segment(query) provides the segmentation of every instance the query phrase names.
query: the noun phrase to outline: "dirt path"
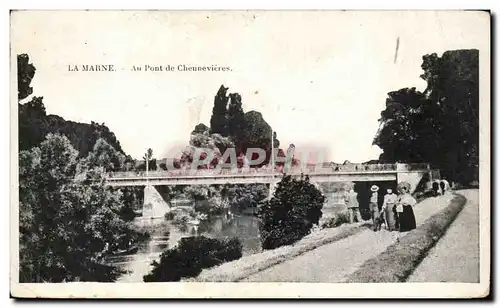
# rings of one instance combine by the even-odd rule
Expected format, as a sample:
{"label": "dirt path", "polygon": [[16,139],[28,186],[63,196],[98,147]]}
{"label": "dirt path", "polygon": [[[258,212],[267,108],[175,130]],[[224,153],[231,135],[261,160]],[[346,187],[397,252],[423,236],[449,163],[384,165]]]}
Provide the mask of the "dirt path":
{"label": "dirt path", "polygon": [[458,192],[467,198],[467,202],[464,208],[443,236],[429,252],[428,255],[416,269],[413,274],[409,277],[408,282],[460,282],[479,283],[479,210],[478,201],[479,199],[478,190],[465,190]]}
{"label": "dirt path", "polygon": [[380,253],[396,240],[395,234],[385,230],[376,233],[368,229],[335,243],[323,246],[295,258],[253,275],[242,281],[250,282],[266,281],[279,282],[331,282],[340,281],[344,276],[353,271],[362,263],[373,255]]}
{"label": "dirt path", "polygon": [[[250,276],[242,281],[250,282],[340,282],[348,275],[353,272],[367,260],[374,257],[385,250],[388,246],[396,242],[399,233],[382,230],[379,232],[374,232],[370,230],[366,230],[357,234],[336,242],[329,244],[323,246],[292,259]],[[415,214],[418,225],[422,224],[427,218],[436,213],[448,205],[453,196],[448,195],[439,197],[426,199],[415,207]]]}

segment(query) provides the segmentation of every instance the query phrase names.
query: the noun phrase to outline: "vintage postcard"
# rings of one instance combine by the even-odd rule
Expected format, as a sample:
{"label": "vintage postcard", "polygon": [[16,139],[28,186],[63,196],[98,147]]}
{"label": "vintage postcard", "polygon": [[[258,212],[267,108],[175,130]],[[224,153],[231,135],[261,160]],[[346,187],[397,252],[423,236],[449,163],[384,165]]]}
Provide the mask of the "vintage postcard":
{"label": "vintage postcard", "polygon": [[222,11],[19,10],[11,12],[11,145],[11,295],[22,298],[482,298],[490,294],[490,13],[486,11]]}

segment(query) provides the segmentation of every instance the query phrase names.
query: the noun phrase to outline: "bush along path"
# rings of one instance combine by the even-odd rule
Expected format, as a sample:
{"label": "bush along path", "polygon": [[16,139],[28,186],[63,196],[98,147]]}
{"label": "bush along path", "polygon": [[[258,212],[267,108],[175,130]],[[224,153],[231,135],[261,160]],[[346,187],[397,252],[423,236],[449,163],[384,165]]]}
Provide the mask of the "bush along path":
{"label": "bush along path", "polygon": [[455,195],[448,206],[425,221],[421,226],[402,237],[394,244],[390,246],[382,253],[368,260],[347,278],[345,282],[365,283],[370,282],[404,282],[418,265],[426,256],[427,253],[441,237],[463,208],[466,202],[466,197],[459,195]]}
{"label": "bush along path", "polygon": [[184,277],[195,277],[205,268],[212,267],[228,261],[236,260],[242,256],[242,245],[238,238],[230,238],[221,240],[217,239],[208,238],[204,236],[195,236],[193,237],[186,237],[181,239],[178,245],[165,251],[161,254],[159,262],[154,261],[152,271],[143,277],[143,282],[160,282],[179,281]]}
{"label": "bush along path", "polygon": [[[279,264],[242,279],[242,281],[263,282],[341,282],[346,280],[346,277],[355,272],[369,260],[376,257],[398,241],[398,237],[402,238],[408,234],[401,234],[397,232],[390,232],[386,230],[376,232],[366,228],[355,234],[305,253],[297,257],[285,260]],[[417,221],[417,228],[422,226],[428,218],[432,216],[448,206],[454,197],[452,194],[433,198],[428,198],[419,203],[415,207],[415,214]]]}

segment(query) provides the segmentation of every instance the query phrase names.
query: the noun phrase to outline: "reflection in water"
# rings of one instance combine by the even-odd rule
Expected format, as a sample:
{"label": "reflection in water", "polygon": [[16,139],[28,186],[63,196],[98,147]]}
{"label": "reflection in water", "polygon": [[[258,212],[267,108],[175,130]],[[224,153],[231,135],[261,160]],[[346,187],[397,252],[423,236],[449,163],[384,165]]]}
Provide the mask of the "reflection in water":
{"label": "reflection in water", "polygon": [[118,282],[142,282],[142,277],[148,273],[152,269],[151,264],[154,260],[158,261],[161,252],[176,245],[182,237],[201,235],[214,238],[237,237],[242,242],[243,250],[243,255],[247,255],[257,253],[261,251],[258,227],[258,220],[255,216],[237,215],[213,217],[208,220],[201,221],[199,226],[188,225],[184,226],[178,226],[174,225],[169,221],[162,219],[143,220],[138,218],[136,223],[140,224],[142,229],[150,232],[151,236],[150,240],[141,244],[136,253],[120,256],[116,256],[109,260],[112,264],[118,265],[129,272],[118,279]]}

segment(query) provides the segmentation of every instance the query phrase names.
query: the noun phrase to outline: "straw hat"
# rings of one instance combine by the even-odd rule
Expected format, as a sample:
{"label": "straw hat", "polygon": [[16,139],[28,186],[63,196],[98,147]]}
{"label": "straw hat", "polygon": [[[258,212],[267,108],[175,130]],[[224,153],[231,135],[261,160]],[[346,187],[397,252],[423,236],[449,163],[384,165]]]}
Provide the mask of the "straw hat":
{"label": "straw hat", "polygon": [[373,192],[377,192],[379,189],[379,187],[375,185],[372,185],[371,190]]}
{"label": "straw hat", "polygon": [[398,190],[400,191],[404,189],[407,191],[405,192],[409,192],[410,190],[411,185],[407,182],[402,182],[398,184]]}

